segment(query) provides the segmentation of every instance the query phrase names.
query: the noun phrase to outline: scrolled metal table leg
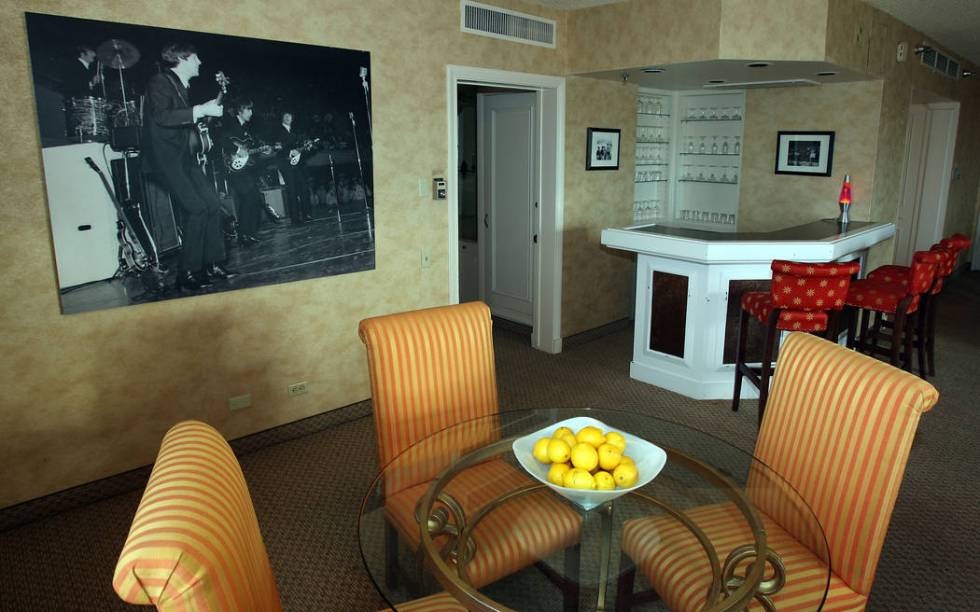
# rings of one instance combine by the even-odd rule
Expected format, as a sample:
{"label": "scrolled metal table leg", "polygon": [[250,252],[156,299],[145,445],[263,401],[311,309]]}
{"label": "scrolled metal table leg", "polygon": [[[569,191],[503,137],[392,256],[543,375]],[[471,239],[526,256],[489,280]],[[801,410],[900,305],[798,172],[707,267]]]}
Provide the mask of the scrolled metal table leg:
{"label": "scrolled metal table leg", "polygon": [[[772,568],[772,575],[761,580],[754,596],[767,612],[775,612],[776,608],[770,596],[775,595],[786,583],[786,573],[785,566],[780,556],[774,550],[766,549],[766,564]],[[755,546],[748,544],[734,548],[726,559],[722,571],[722,578],[723,588],[726,596],[744,584],[746,577],[734,574],[737,568],[743,561],[757,557]]]}

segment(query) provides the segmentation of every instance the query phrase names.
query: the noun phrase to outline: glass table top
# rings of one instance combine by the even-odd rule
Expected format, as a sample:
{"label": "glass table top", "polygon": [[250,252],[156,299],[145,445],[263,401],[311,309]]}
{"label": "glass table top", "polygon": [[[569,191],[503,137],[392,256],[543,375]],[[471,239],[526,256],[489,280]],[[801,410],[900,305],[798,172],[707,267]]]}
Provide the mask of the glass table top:
{"label": "glass table top", "polygon": [[[447,590],[471,610],[564,610],[571,606],[583,610],[615,609],[625,577],[635,572],[634,594],[649,590],[648,571],[658,580],[665,580],[654,568],[663,558],[684,563],[704,578],[695,597],[706,610],[742,609],[753,598],[793,587],[793,571],[783,576],[788,587],[778,583],[780,559],[758,555],[775,533],[789,532],[814,559],[826,590],[831,575],[826,542],[820,525],[798,493],[768,467],[741,450],[716,437],[670,421],[622,411],[593,409],[541,409],[505,412],[456,424],[416,443],[384,467],[364,497],[359,519],[359,542],[364,564],[379,593],[392,608],[421,596]],[[587,510],[527,473],[514,454],[514,441],[573,417],[591,417],[613,430],[641,438],[666,451],[666,464],[648,484]],[[667,609],[686,607],[664,584],[655,585]]]}

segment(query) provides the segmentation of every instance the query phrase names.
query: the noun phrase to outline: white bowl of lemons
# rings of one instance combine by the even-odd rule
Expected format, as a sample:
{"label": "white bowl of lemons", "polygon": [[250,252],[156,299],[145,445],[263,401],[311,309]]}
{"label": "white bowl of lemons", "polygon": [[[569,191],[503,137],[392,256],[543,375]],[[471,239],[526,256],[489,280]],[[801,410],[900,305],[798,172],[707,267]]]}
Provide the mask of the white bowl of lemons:
{"label": "white bowl of lemons", "polygon": [[585,510],[589,510],[647,484],[660,473],[666,462],[666,454],[663,449],[641,438],[611,429],[601,421],[588,417],[574,417],[551,425],[515,440],[511,448],[520,465],[533,477]]}

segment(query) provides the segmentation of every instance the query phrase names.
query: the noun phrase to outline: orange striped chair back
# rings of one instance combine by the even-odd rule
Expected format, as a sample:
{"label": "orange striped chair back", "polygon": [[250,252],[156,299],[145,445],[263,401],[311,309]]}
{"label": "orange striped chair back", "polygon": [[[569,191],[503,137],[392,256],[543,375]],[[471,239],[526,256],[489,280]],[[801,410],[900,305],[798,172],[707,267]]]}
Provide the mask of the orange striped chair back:
{"label": "orange striped chair back", "polygon": [[113,588],[124,601],[134,604],[154,604],[158,610],[263,611],[281,611],[279,594],[251,500],[240,466],[227,442],[213,427],[199,421],[185,421],[176,425],[166,433],[114,573]]}
{"label": "orange striped chair back", "polygon": [[426,444],[429,453],[442,451],[445,455],[404,458],[398,468],[386,470],[385,493],[390,494],[431,478],[448,463],[449,458],[489,442],[496,428],[493,416],[499,412],[498,405],[490,311],[481,301],[364,319],[359,325],[359,334],[367,349],[380,466],[387,466],[393,459],[419,440],[463,421],[485,417],[467,431],[456,430],[439,444]]}
{"label": "orange striped chair back", "polygon": [[[831,567],[854,591],[868,596],[919,418],[936,404],[939,395],[933,386],[917,377],[882,362],[808,334],[791,333],[781,349],[770,397],[755,449],[755,456],[781,476],[804,497],[823,529],[829,549]],[[750,475],[748,493],[754,504],[817,554],[799,510],[786,505],[776,486],[761,482],[757,471]]]}

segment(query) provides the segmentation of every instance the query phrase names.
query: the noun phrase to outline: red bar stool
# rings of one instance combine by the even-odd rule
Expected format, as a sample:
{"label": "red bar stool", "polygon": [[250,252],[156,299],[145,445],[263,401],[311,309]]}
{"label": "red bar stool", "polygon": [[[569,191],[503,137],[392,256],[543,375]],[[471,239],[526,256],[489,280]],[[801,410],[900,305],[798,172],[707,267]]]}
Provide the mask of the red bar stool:
{"label": "red bar stool", "polygon": [[[769,380],[772,374],[772,356],[779,331],[829,332],[828,337],[833,338],[837,332],[837,315],[844,306],[852,276],[860,271],[860,262],[803,263],[775,259],[770,266],[773,272],[770,292],[747,292],[742,295],[736,351],[735,377],[732,410],[738,411],[743,376],[755,385],[760,391],[758,417],[761,425],[769,390]],[[751,367],[744,361],[749,317],[754,318],[766,326],[766,339],[760,368]],[[830,312],[834,315],[831,322]]]}
{"label": "red bar stool", "polygon": [[[915,333],[914,318],[908,317],[919,310],[922,295],[931,291],[937,266],[943,257],[939,253],[931,251],[918,251],[913,256],[913,261],[904,278],[889,282],[867,278],[852,283],[846,299],[848,310],[848,347],[873,356],[888,356],[893,366],[900,366],[900,356],[903,368],[911,372],[911,354]],[[881,334],[882,327],[890,326],[893,332],[889,335]],[[869,321],[872,316],[876,319],[869,336]],[[890,325],[886,325],[884,318],[886,314],[891,318]],[[858,317],[860,320],[860,333],[856,333]],[[921,364],[922,343],[918,343]],[[888,341],[888,346],[883,345],[879,341]],[[904,358],[902,351],[904,343]]]}
{"label": "red bar stool", "polygon": [[[930,376],[935,376],[935,324],[938,298],[945,281],[955,270],[959,254],[971,244],[970,238],[962,234],[954,234],[929,249],[940,254],[940,261],[937,266],[935,279],[931,290],[923,295],[923,303],[920,309],[913,342],[919,349],[919,364],[920,374],[925,378],[926,370]],[[909,266],[887,265],[877,268],[868,275],[869,279],[891,282],[908,283]],[[923,362],[923,344],[928,363],[928,369]]]}

